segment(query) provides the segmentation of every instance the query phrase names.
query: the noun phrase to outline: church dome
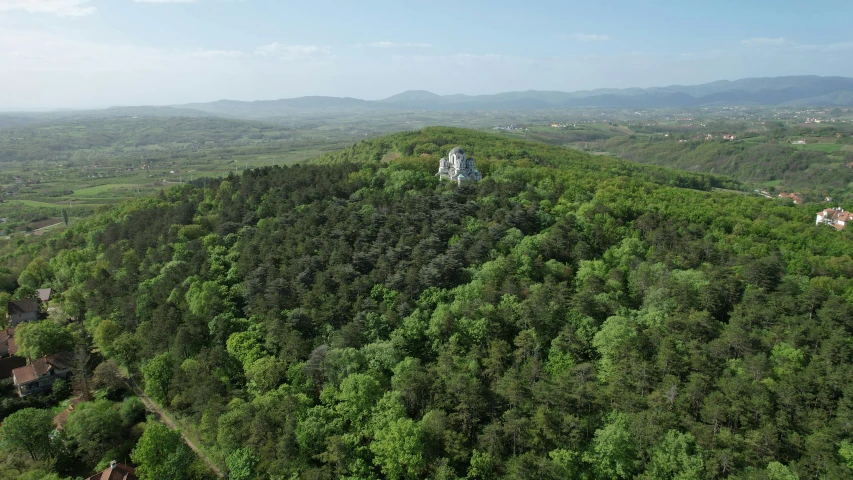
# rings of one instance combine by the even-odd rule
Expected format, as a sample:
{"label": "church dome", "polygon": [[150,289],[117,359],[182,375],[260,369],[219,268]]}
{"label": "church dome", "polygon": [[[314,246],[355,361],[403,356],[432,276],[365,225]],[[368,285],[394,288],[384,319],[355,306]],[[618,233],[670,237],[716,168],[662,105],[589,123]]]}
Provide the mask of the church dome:
{"label": "church dome", "polygon": [[465,151],[461,148],[460,147],[456,147],[452,149],[451,149],[448,155],[448,157],[452,157],[454,155],[458,155],[462,156],[465,155]]}

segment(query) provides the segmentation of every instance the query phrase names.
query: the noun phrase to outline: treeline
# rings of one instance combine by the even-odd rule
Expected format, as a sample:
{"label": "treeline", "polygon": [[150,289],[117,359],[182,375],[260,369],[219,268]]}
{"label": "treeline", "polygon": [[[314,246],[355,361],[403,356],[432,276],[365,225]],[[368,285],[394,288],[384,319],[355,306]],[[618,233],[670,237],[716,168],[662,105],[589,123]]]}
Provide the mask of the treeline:
{"label": "treeline", "polygon": [[[433,128],[360,143],[348,151],[322,157],[323,165],[263,168],[209,183],[206,190],[187,185],[118,207],[85,221],[49,240],[42,282],[63,292],[61,306],[68,316],[84,318],[99,349],[143,378],[146,392],[193,425],[206,447],[230,469],[232,478],[481,478],[648,478],[849,478],[853,473],[853,249],[851,233],[813,226],[813,211],[746,196],[705,192],[719,177],[683,173],[462,130]],[[488,175],[481,183],[458,186],[435,178],[437,157],[456,144],[466,149]],[[382,163],[391,152],[403,157]]]}

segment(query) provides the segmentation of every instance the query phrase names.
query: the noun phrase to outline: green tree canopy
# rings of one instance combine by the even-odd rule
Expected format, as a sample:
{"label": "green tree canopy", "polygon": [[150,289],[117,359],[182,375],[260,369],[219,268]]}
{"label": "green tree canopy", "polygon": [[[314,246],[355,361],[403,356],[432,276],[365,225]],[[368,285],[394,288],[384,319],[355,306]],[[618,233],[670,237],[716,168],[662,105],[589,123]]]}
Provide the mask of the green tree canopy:
{"label": "green tree canopy", "polygon": [[644,477],[651,479],[663,479],[696,480],[703,478],[704,463],[701,455],[698,451],[694,437],[690,434],[684,434],[674,430],[669,430],[653,452],[651,460],[648,465]]}
{"label": "green tree canopy", "polygon": [[15,337],[18,347],[17,355],[25,358],[34,359],[47,355],[58,353],[71,347],[71,338],[68,332],[52,320],[41,320],[43,321],[23,323],[16,328]]}
{"label": "green tree canopy", "polygon": [[257,455],[247,448],[241,448],[229,454],[226,460],[230,480],[252,480],[255,476],[254,468],[258,461]]}
{"label": "green tree canopy", "polygon": [[420,477],[424,467],[423,448],[423,429],[419,423],[407,418],[403,418],[390,422],[386,427],[376,431],[374,440],[369,446],[375,457],[375,463],[381,467],[382,471],[390,479],[415,479]]}
{"label": "green tree canopy", "polygon": [[32,408],[25,408],[14,413],[5,418],[0,429],[0,443],[6,451],[17,451],[29,455],[32,460],[43,460],[53,455],[55,449],[50,437],[55,428],[51,411]]}
{"label": "green tree canopy", "polygon": [[142,371],[145,382],[145,392],[160,403],[166,401],[173,375],[173,371],[174,367],[171,355],[167,352],[158,355],[153,358],[142,367]]}
{"label": "green tree canopy", "polygon": [[136,474],[142,480],[159,480],[168,478],[181,479],[190,478],[196,456],[186,444],[180,434],[157,422],[149,422],[146,426],[145,431],[136,446],[131,453],[131,459],[137,465]]}
{"label": "green tree canopy", "polygon": [[117,405],[111,401],[102,399],[92,402],[82,402],[69,416],[65,430],[69,438],[77,445],[78,451],[87,461],[94,463],[98,460],[118,442],[124,436],[122,418]]}
{"label": "green tree canopy", "polygon": [[626,414],[614,412],[609,415],[606,424],[595,432],[591,450],[584,455],[584,460],[589,463],[599,478],[630,478],[633,473],[636,462],[634,446],[630,436]]}

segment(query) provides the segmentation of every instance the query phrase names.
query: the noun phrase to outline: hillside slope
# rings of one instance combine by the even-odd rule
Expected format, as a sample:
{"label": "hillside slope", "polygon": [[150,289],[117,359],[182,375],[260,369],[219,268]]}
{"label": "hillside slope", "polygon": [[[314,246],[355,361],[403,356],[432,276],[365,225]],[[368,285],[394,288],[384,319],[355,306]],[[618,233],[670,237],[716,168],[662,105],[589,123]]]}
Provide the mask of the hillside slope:
{"label": "hillside slope", "polygon": [[[742,195],[705,192],[714,177],[650,167],[456,129],[435,128],[367,141],[310,165],[265,168],[207,183],[207,189],[186,185],[112,209],[53,237],[41,253],[21,248],[8,265],[26,264],[27,255],[50,258],[50,269],[31,267],[28,281],[58,289],[63,312],[83,319],[97,346],[144,379],[146,392],[194,425],[210,453],[262,478],[627,478],[849,478],[853,412],[853,241],[849,233],[813,226],[814,212]],[[460,145],[476,157],[486,179],[460,186],[435,178],[437,159],[448,145]]]}
{"label": "hillside slope", "polygon": [[788,188],[814,192],[813,197],[822,200],[824,196],[847,199],[853,198],[853,170],[847,166],[853,161],[853,153],[841,150],[833,154],[817,151],[802,150],[783,143],[762,143],[707,141],[687,141],[680,143],[660,138],[649,138],[641,140],[630,137],[616,137],[604,143],[604,148],[622,158],[642,163],[649,163],[673,168],[731,176],[744,182],[781,182]]}

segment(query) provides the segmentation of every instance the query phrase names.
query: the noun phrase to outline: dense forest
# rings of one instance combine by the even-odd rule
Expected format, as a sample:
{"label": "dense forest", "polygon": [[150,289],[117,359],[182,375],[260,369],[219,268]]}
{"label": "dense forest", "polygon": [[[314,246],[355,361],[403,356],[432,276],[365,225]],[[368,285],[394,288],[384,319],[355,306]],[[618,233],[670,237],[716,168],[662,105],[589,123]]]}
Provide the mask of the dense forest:
{"label": "dense forest", "polygon": [[[21,282],[58,289],[65,317],[82,323],[99,350],[141,378],[148,395],[194,426],[208,451],[231,470],[231,478],[552,479],[851,478],[853,463],[853,232],[814,226],[814,210],[739,194],[711,192],[712,187],[738,189],[738,183],[723,177],[665,169],[459,129],[433,128],[366,141],[307,165],[263,168],[168,190],[114,207],[40,243],[22,243],[6,257],[9,289]],[[435,177],[439,157],[458,144],[476,159],[485,180],[458,186]]]}

